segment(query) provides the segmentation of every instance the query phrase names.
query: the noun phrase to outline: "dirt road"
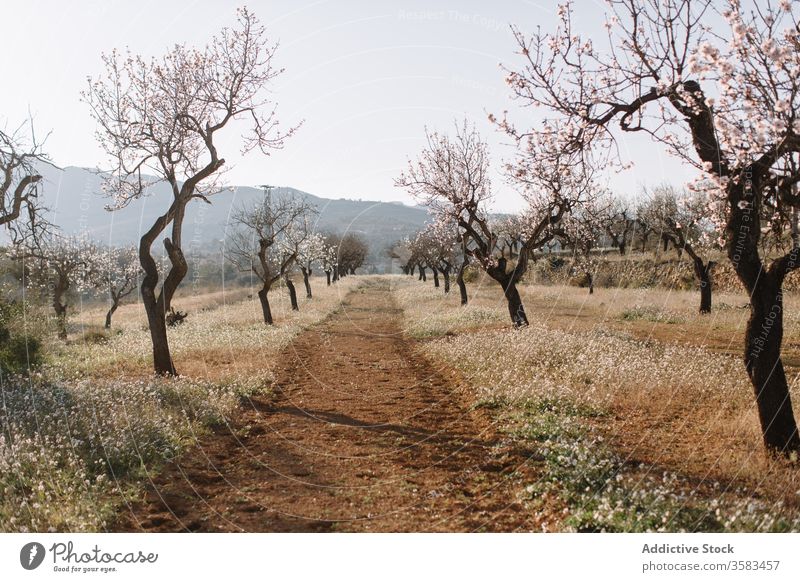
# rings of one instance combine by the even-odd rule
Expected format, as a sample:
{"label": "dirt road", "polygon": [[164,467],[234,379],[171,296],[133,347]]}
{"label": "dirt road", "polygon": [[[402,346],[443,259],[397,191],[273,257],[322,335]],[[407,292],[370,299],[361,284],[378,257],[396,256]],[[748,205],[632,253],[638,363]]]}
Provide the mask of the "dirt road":
{"label": "dirt road", "polygon": [[230,425],[202,438],[177,461],[164,467],[153,480],[144,500],[134,504],[116,527],[123,531],[514,531],[538,529],[517,499],[523,483],[533,479],[525,453],[514,451],[493,426],[487,412],[471,409],[450,370],[438,370],[418,354],[414,341],[403,336],[400,326],[402,313],[393,302],[386,280],[376,279],[350,294],[339,311],[320,324],[300,335],[283,353],[276,370],[277,385],[274,396],[253,399]]}

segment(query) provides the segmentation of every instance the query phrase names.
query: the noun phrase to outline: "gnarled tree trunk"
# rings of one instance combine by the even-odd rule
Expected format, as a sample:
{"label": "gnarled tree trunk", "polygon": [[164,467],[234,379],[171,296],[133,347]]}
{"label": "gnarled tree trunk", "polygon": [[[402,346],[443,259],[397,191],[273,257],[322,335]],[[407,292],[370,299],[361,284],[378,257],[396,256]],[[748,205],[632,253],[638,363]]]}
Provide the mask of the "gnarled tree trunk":
{"label": "gnarled tree trunk", "polygon": [[120,303],[120,297],[112,292],[112,304],[108,311],[106,315],[105,322],[105,329],[110,329],[112,322],[112,317],[118,307]]}
{"label": "gnarled tree trunk", "polygon": [[701,258],[695,255],[693,258],[694,269],[699,281],[701,298],[699,310],[700,313],[711,313],[712,309],[712,289],[711,270],[715,265],[714,261],[703,262]]}
{"label": "gnarled tree trunk", "polygon": [[507,300],[509,313],[513,323],[517,327],[521,327],[529,325],[521,298],[515,283],[512,281],[500,284],[504,286],[504,294]]}
{"label": "gnarled tree trunk", "polygon": [[307,298],[310,299],[312,298],[312,293],[310,284],[309,279],[311,273],[311,269],[301,268],[304,284],[306,290]]}
{"label": "gnarled tree trunk", "polygon": [[[139,258],[144,274],[140,288],[142,300],[146,313],[152,342],[154,369],[156,374],[171,376],[177,375],[170,351],[167,333],[166,315],[170,308],[172,298],[179,284],[189,269],[180,247],[180,238],[185,202],[175,200],[166,214],[159,217],[151,228],[141,238],[139,248]],[[151,254],[151,245],[171,221],[173,225],[173,240],[165,239],[164,244],[171,263],[171,267],[162,286],[160,293],[156,296],[156,289],[159,279],[157,265]]]}
{"label": "gnarled tree trunk", "polygon": [[297,300],[297,296],[295,287],[293,283],[289,277],[284,278],[289,293],[291,305],[292,310],[299,311],[299,306]]}
{"label": "gnarled tree trunk", "polygon": [[67,306],[63,299],[69,288],[69,280],[65,277],[59,275],[53,289],[53,299],[52,303],[56,317],[56,322],[59,339],[66,340],[68,336],[67,331]]}
{"label": "gnarled tree trunk", "polygon": [[432,272],[434,280],[434,287],[439,289],[440,285],[439,274],[438,270],[434,267],[431,267]]}
{"label": "gnarled tree trunk", "polygon": [[800,439],[793,412],[787,380],[781,358],[781,349],[783,330],[782,292],[773,275],[766,273],[761,276],[751,297],[751,315],[746,329],[745,340],[745,366],[754,388],[755,395],[764,442],[769,449],[779,452],[795,451],[800,449]]}
{"label": "gnarled tree trunk", "polygon": [[754,211],[754,192],[759,192],[760,178],[758,171],[752,171],[747,180],[742,179],[732,185],[728,193],[730,212],[727,226],[728,236],[728,255],[738,276],[749,293],[751,313],[745,333],[744,363],[753,386],[764,443],[768,450],[784,454],[800,450],[800,437],[794,416],[788,384],[781,358],[781,349],[783,333],[783,312],[782,287],[785,276],[797,267],[800,256],[800,249],[795,247],[790,253],[774,261],[767,270],[760,259],[758,243],[760,234],[758,210]]}
{"label": "gnarled tree trunk", "polygon": [[269,325],[273,325],[274,323],[268,298],[269,289],[269,285],[264,284],[258,292],[258,296],[260,301],[264,322],[265,324]]}
{"label": "gnarled tree trunk", "polygon": [[501,285],[506,299],[510,316],[515,327],[521,327],[529,325],[529,324],[520,295],[516,286],[517,280],[524,272],[524,265],[518,275],[516,272],[506,273],[506,258],[501,258],[496,266],[485,270],[491,277]]}
{"label": "gnarled tree trunk", "polygon": [[466,285],[464,279],[464,273],[467,266],[467,262],[465,260],[462,264],[457,273],[456,282],[459,288],[461,305],[468,305],[468,297]]}

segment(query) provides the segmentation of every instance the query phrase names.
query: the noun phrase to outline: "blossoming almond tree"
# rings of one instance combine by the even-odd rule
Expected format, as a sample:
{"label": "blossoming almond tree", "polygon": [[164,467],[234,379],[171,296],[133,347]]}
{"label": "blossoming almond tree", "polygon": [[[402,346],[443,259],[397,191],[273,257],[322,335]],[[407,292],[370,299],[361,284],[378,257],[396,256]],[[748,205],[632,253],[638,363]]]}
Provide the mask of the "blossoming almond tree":
{"label": "blossoming almond tree", "polygon": [[[323,236],[324,251],[321,260],[322,268],[326,275],[327,285],[328,286],[337,279],[336,273],[338,262],[337,254],[338,244],[338,239],[335,235],[328,233]],[[332,280],[332,275],[334,276],[333,281]]]}
{"label": "blossoming almond tree", "polygon": [[27,242],[16,249],[16,257],[24,260],[28,257],[35,259],[33,267],[30,271],[30,279],[37,285],[47,288],[50,294],[59,338],[65,340],[68,336],[67,322],[70,292],[82,293],[95,289],[97,282],[97,274],[102,263],[102,254],[96,244],[82,236],[68,236],[55,232],[50,232],[41,237],[29,238]]}
{"label": "blossoming almond tree", "polygon": [[441,273],[444,280],[444,294],[449,293],[451,285],[451,275],[456,265],[458,232],[452,222],[448,224],[441,221],[434,221],[416,234],[411,242],[411,252],[415,255],[431,269],[434,279],[434,285],[437,289],[440,285],[439,274]]}
{"label": "blossoming almond tree", "polygon": [[[322,235],[318,233],[310,233],[300,246],[298,252],[297,263],[301,271],[306,292],[306,298],[312,299],[312,292],[309,278],[312,274],[313,264],[319,262],[324,262],[326,255],[325,241]],[[306,228],[309,232],[312,225],[307,225]]]}
{"label": "blossoming almond tree", "polygon": [[[139,245],[139,258],[144,274],[141,284],[141,296],[147,315],[152,342],[155,373],[175,376],[176,371],[169,348],[165,317],[170,310],[172,297],[189,269],[182,250],[182,228],[187,204],[197,199],[210,203],[209,197],[220,190],[219,179],[225,160],[217,149],[220,132],[235,120],[248,125],[251,131],[243,136],[242,151],[247,152],[256,148],[265,154],[284,145],[284,140],[293,130],[281,133],[268,88],[281,71],[272,64],[277,46],[269,43],[264,28],[249,10],[241,8],[236,28],[225,28],[201,50],[178,45],[160,59],[146,60],[139,56],[121,55],[115,51],[103,57],[105,75],[92,81],[83,96],[99,126],[98,139],[114,165],[105,186],[114,201],[112,208],[120,208],[145,195],[149,186],[163,181],[170,186],[171,200],[167,209],[143,235]],[[159,276],[151,245],[168,229],[172,229],[163,241],[171,266],[159,290]]]}
{"label": "blossoming almond tree", "polygon": [[710,313],[712,309],[712,283],[711,274],[716,262],[706,257],[715,245],[716,237],[711,233],[710,224],[713,219],[709,214],[709,206],[705,191],[700,190],[690,193],[679,193],[672,186],[664,185],[654,189],[642,210],[643,214],[665,241],[671,242],[678,253],[686,252],[692,261],[694,272],[699,284],[701,297],[699,313]]}
{"label": "blossoming almond tree", "polygon": [[[0,129],[0,226],[7,227],[13,242],[20,242],[26,235],[39,233],[37,225],[39,207],[37,186],[42,178],[36,166],[37,163],[46,162],[46,158],[32,128],[30,130],[30,139],[23,137],[25,125],[16,130],[8,133]],[[17,226],[17,222],[24,218],[26,222],[22,227]]]}
{"label": "blossoming almond tree", "polygon": [[635,234],[637,222],[635,210],[630,202],[618,196],[613,196],[606,204],[602,205],[602,213],[597,217],[601,220],[602,229],[609,238],[613,246],[618,249],[620,255],[624,256]]}
{"label": "blossoming almond tree", "polygon": [[427,131],[427,143],[416,163],[410,162],[407,170],[396,179],[395,185],[406,189],[416,198],[422,201],[442,220],[455,222],[468,241],[467,252],[484,271],[502,287],[514,326],[526,326],[528,322],[522,301],[516,286],[526,271],[530,254],[554,237],[553,227],[590,191],[588,180],[581,178],[572,163],[564,159],[543,160],[535,149],[540,141],[532,136],[529,144],[532,149],[519,155],[519,159],[509,166],[514,178],[523,188],[527,206],[522,216],[525,227],[517,259],[511,261],[505,254],[506,244],[493,228],[485,205],[491,200],[488,148],[474,127],[465,122],[456,125],[455,137]]}
{"label": "blossoming almond tree", "polygon": [[597,256],[593,252],[603,232],[604,219],[607,215],[608,210],[599,199],[588,200],[565,216],[559,224],[554,227],[556,239],[561,243],[562,248],[571,248],[573,255],[573,270],[583,274],[583,278],[590,294],[594,294],[594,276],[599,263]]}
{"label": "blossoming almond tree", "polygon": [[111,303],[105,319],[105,328],[110,330],[113,315],[123,300],[136,289],[141,273],[141,268],[138,257],[138,250],[134,245],[125,248],[113,247],[104,248],[100,252],[101,260],[97,275],[99,288],[108,292]]}
{"label": "blossoming almond tree", "polygon": [[[440,286],[440,270],[442,266],[440,260],[440,247],[433,235],[428,229],[424,229],[416,234],[412,240],[412,248],[420,263],[431,270],[434,286],[437,290]],[[450,292],[448,283],[446,292]]]}
{"label": "blossoming almond tree", "polygon": [[[738,0],[727,0],[719,12],[710,0],[612,0],[608,41],[601,51],[573,29],[571,4],[559,8],[560,23],[552,34],[539,32],[530,37],[515,29],[523,63],[510,71],[506,81],[523,104],[542,107],[548,116],[559,120],[562,130],[557,137],[559,148],[616,163],[620,162],[619,135],[631,132],[641,133],[695,167],[704,179],[716,182],[714,205],[720,207],[728,257],[750,297],[751,313],[745,336],[744,363],[754,389],[764,443],[770,451],[794,452],[800,449],[800,442],[781,356],[783,332],[783,285],[785,277],[797,268],[800,250],[796,244],[780,256],[770,257],[760,252],[761,231],[780,227],[800,202],[795,190],[800,174],[790,170],[800,154],[800,28],[798,4],[785,0],[778,2],[752,2],[746,10]],[[716,19],[720,13],[728,25],[721,28]]]}
{"label": "blossoming almond tree", "polygon": [[286,279],[297,258],[300,247],[308,234],[306,216],[314,210],[309,204],[301,200],[295,200],[286,198],[271,202],[265,199],[263,203],[259,203],[238,209],[233,216],[233,222],[236,226],[225,254],[228,259],[243,272],[252,272],[262,284],[257,294],[261,304],[264,323],[268,325],[274,324],[268,297],[269,292],[274,284],[282,278]]}

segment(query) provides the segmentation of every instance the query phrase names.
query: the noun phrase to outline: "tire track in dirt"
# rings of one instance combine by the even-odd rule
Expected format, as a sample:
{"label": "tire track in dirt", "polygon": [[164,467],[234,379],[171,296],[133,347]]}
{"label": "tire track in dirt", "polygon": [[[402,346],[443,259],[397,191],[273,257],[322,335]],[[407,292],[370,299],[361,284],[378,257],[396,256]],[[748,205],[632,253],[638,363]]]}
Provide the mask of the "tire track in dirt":
{"label": "tire track in dirt", "polygon": [[229,426],[219,428],[160,470],[141,501],[135,502],[114,529],[133,531],[511,531],[539,529],[532,516],[517,499],[522,484],[534,480],[524,452],[515,450],[495,429],[486,411],[470,409],[450,372],[435,369],[401,332],[401,310],[394,304],[387,279],[374,279],[347,295],[342,308],[320,324],[298,336],[281,354],[275,371],[276,389],[274,397],[254,397]]}

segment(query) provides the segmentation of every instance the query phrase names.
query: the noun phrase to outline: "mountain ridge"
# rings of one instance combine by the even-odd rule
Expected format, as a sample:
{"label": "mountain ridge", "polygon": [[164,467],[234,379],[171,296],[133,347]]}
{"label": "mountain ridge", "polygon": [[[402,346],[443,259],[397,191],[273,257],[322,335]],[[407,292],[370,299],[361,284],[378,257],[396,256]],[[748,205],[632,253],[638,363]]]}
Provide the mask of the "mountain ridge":
{"label": "mountain ridge", "polygon": [[[171,193],[167,184],[159,182],[150,188],[151,192],[123,208],[110,211],[105,209],[108,199],[101,191],[102,176],[95,170],[74,166],[58,168],[49,164],[40,168],[43,178],[39,197],[48,211],[48,219],[68,234],[83,233],[103,243],[120,246],[137,242],[141,236],[166,209]],[[319,213],[314,225],[317,232],[356,232],[366,239],[370,248],[368,260],[379,272],[386,269],[385,249],[392,243],[419,230],[428,220],[427,210],[419,206],[410,206],[398,201],[387,202],[340,198],[336,199],[323,197],[290,187],[274,187],[271,192],[277,197],[287,196],[302,197],[316,207]],[[263,189],[245,186],[233,186],[210,197],[211,206],[198,199],[187,206],[183,232],[183,246],[199,251],[218,252],[221,244],[231,226],[230,217],[235,208],[263,199]]]}

